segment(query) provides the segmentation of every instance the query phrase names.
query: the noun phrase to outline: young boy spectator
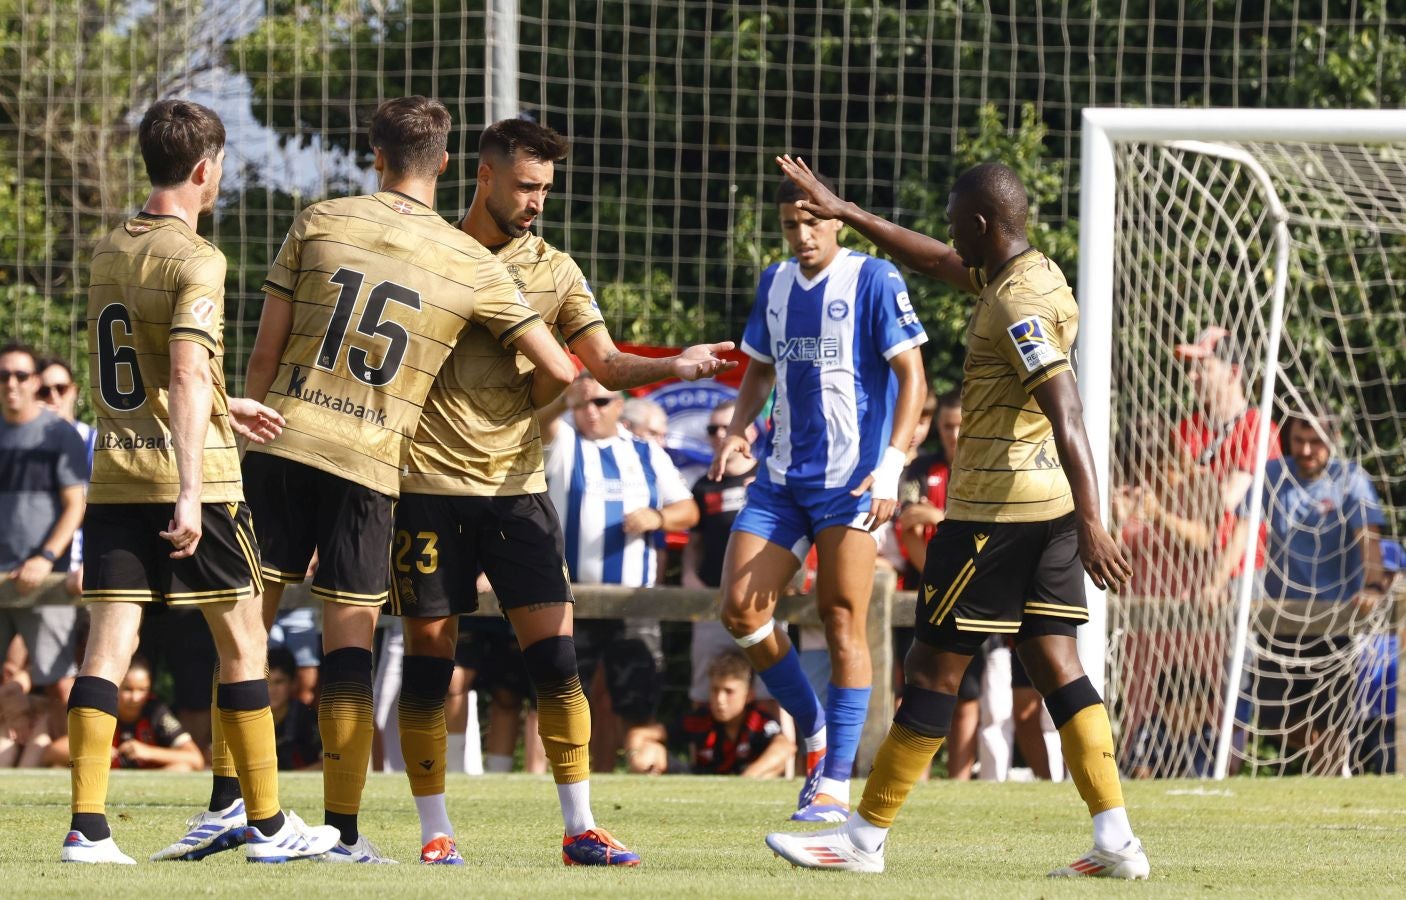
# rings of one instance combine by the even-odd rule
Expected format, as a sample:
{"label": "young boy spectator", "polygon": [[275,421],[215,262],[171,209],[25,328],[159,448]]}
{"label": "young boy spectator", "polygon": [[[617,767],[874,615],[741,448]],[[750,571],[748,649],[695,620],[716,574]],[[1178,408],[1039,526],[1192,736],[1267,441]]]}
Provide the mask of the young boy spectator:
{"label": "young boy spectator", "polygon": [[320,769],[322,748],[317,721],[317,712],[294,696],[297,686],[299,666],[293,653],[285,647],[270,647],[268,654],[270,706],[274,721],[278,769],[283,770]]}
{"label": "young boy spectator", "polygon": [[194,740],[166,705],[152,694],[152,679],[150,665],[139,656],[134,657],[119,688],[117,726],[114,741],[113,768],[159,769],[169,771],[199,771],[205,767],[204,757]]}
{"label": "young boy spectator", "polygon": [[[708,668],[710,689],[707,711],[695,710],[684,715],[668,733],[666,750],[664,729],[659,725],[635,757],[640,770],[652,773],[673,772],[767,778],[779,776],[796,750],[794,742],[783,734],[777,719],[759,707],[752,694],[752,668],[745,656],[738,650],[728,650],[717,656]],[[678,755],[670,757],[670,748]]]}

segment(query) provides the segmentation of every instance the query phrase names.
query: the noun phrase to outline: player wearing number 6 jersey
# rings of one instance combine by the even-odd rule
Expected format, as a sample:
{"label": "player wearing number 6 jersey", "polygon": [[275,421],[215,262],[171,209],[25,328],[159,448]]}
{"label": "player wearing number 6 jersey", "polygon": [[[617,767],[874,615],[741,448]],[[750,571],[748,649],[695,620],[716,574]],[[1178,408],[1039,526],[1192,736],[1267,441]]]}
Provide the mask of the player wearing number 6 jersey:
{"label": "player wearing number 6 jersey", "polygon": [[273,410],[248,400],[227,398],[223,384],[224,256],[194,231],[198,216],[213,210],[221,177],[225,131],[217,115],[204,106],[180,100],[165,100],[148,109],[139,128],[139,142],[153,190],[142,210],[99,241],[93,256],[87,317],[93,405],[98,417],[96,452],[85,528],[87,549],[83,588],[92,623],[81,669],[71,692],[68,714],[72,777],[72,820],[59,858],[65,862],[133,864],[115,845],[104,812],[118,704],[118,686],[135,651],[145,603],[199,606],[212,631],[222,664],[213,720],[222,727],[245,800],[224,810],[225,825],[202,832],[194,843],[224,847],[246,842],[250,861],[275,862],[321,854],[336,844],[335,829],[306,827],[296,815],[279,811],[274,728],[264,670],[266,637],[259,620],[260,575],[241,486],[235,432],[259,442],[276,435],[281,419]]}
{"label": "player wearing number 6 jersey", "polygon": [[575,370],[500,263],[477,242],[442,219],[432,208],[436,179],[447,163],[448,110],[437,100],[414,96],[384,102],[370,121],[370,138],[382,190],[372,195],[329,200],[307,208],[295,220],[264,285],[267,296],[248,373],[248,390],[282,413],[288,425],[279,439],[248,454],[243,467],[268,582],[264,621],[270,622],[285,584],[302,581],[314,550],[319,560],[312,593],[324,602],[323,692],[319,708],[327,823],[340,829],[341,840],[325,859],[336,862],[388,861],[358,830],[357,816],[372,744],[372,638],[380,607],[387,597],[393,502],[398,495],[402,451],[418,425],[422,405],[443,362],[470,324],[486,329],[501,346],[517,349],[536,366],[532,390],[545,401],[559,393]]}

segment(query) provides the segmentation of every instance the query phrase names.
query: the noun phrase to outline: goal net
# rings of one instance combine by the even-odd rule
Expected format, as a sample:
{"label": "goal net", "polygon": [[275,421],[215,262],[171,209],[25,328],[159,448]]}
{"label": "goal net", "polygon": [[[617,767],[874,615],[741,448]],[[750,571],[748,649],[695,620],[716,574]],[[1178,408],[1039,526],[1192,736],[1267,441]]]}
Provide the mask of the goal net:
{"label": "goal net", "polygon": [[1307,115],[1302,136],[1260,141],[1229,129],[1210,134],[1183,110],[1191,140],[1112,139],[1111,304],[1105,308],[1084,294],[1085,328],[1110,328],[1109,494],[1113,527],[1135,570],[1126,592],[1108,599],[1107,691],[1125,771],[1151,777],[1223,776],[1227,772],[1340,774],[1385,771],[1395,747],[1399,608],[1389,584],[1406,512],[1403,358],[1406,346],[1406,141],[1342,139]]}

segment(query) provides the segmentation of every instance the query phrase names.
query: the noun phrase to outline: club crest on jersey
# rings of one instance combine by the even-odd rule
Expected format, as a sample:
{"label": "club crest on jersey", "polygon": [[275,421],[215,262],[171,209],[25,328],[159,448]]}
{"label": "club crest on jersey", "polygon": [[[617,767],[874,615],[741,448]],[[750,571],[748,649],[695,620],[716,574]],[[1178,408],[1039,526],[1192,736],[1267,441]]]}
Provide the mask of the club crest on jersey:
{"label": "club crest on jersey", "polygon": [[414,212],[414,206],[407,201],[398,199],[391,203],[391,207],[397,212],[403,214],[410,214]]}
{"label": "club crest on jersey", "polygon": [[202,297],[191,306],[191,314],[199,324],[208,329],[214,322],[217,306],[211,297]]}
{"label": "club crest on jersey", "polygon": [[581,282],[581,286],[585,293],[590,297],[590,301],[589,305],[593,309],[599,310],[599,306],[594,294],[586,278],[582,277]]}
{"label": "club crest on jersey", "polygon": [[836,299],[830,302],[827,307],[827,314],[831,320],[838,321],[842,320],[848,316],[849,312],[849,305],[843,300]]}
{"label": "club crest on jersey", "polygon": [[791,362],[809,362],[818,367],[841,364],[842,358],[841,341],[836,337],[794,337],[775,341],[775,359]]}
{"label": "club crest on jersey", "polygon": [[1033,372],[1045,366],[1063,359],[1063,355],[1047,336],[1039,319],[1032,316],[1018,321],[1008,327],[1008,333],[1028,371]]}

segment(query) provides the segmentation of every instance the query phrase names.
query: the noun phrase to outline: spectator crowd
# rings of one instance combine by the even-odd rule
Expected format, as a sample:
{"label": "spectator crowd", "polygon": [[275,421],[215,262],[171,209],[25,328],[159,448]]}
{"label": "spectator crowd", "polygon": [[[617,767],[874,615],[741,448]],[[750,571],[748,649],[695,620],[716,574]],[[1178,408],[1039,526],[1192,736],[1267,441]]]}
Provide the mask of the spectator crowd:
{"label": "spectator crowd", "polygon": [[[1249,402],[1237,342],[1226,329],[1212,328],[1176,350],[1196,402],[1196,412],[1178,423],[1149,416],[1127,424],[1119,439],[1112,505],[1115,530],[1134,568],[1128,598],[1205,610],[1229,609],[1241,567],[1249,560],[1260,596],[1368,614],[1386,602],[1392,577],[1380,538],[1385,521],[1376,491],[1361,467],[1341,457],[1342,424],[1327,413],[1300,413],[1267,423]],[[759,466],[753,457],[730,455],[719,481],[701,473],[689,484],[670,456],[671,420],[657,403],[608,391],[586,371],[542,417],[549,495],[563,526],[572,583],[718,588],[730,529]],[[581,620],[576,632],[581,677],[593,711],[591,756],[595,770],[773,777],[793,773],[798,749],[794,728],[717,619],[686,625],[633,616],[619,620]],[[0,566],[21,598],[61,580],[68,595],[81,594],[83,509],[95,435],[76,415],[77,386],[69,363],[12,343],[0,351]],[[1395,771],[1392,690],[1363,691],[1363,665],[1318,666],[1362,638],[1297,632],[1265,636],[1250,648],[1238,717],[1279,734],[1285,753],[1302,752],[1305,772]],[[1230,647],[1209,628],[1127,635],[1122,668],[1123,768],[1134,777],[1190,777],[1210,775]],[[194,770],[208,765],[214,644],[200,614],[152,604],[142,628],[141,647],[122,684],[113,767]],[[0,766],[59,766],[67,764],[66,705],[86,631],[78,604],[0,606]],[[449,703],[450,771],[545,771],[546,762],[533,719],[533,695],[518,645],[506,620],[472,619],[461,630]],[[993,637],[974,661],[963,683],[945,756],[950,778],[1060,777],[1058,735],[1008,642]],[[933,532],[941,524],[962,412],[956,391],[927,397],[900,485],[898,514],[880,549],[879,566],[893,568],[902,588],[916,586]],[[269,678],[280,769],[317,769],[320,639],[314,608],[294,607],[281,612],[270,635]],[[830,674],[823,633],[796,633],[803,666],[822,700]],[[400,646],[396,619],[383,632],[377,691],[394,695]],[[708,411],[704,439],[716,452],[733,417],[731,400]],[[1259,498],[1251,496],[1256,446],[1266,428],[1270,459]],[[383,734],[377,765],[402,766],[394,735]],[[1385,645],[1349,655],[1383,667],[1396,651]],[[395,728],[394,697],[378,697],[378,728]],[[805,592],[814,578],[814,552],[792,587]],[[896,659],[902,660],[913,630],[895,628]],[[1250,534],[1249,512],[1256,499],[1263,514],[1257,534]],[[1372,707],[1356,717],[1343,715],[1345,702]],[[463,740],[484,717],[484,740]]]}

